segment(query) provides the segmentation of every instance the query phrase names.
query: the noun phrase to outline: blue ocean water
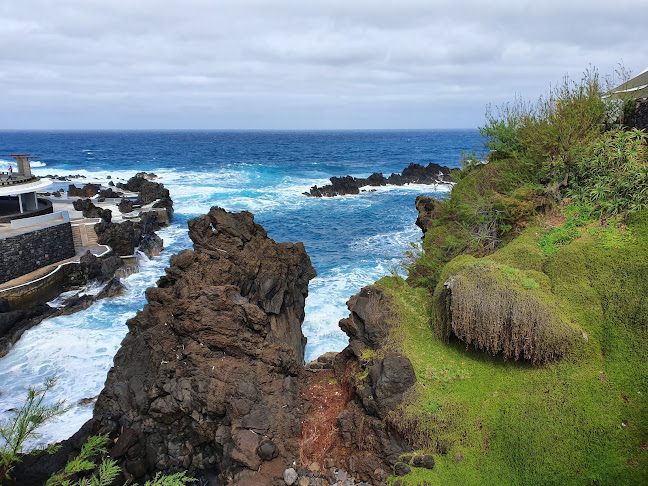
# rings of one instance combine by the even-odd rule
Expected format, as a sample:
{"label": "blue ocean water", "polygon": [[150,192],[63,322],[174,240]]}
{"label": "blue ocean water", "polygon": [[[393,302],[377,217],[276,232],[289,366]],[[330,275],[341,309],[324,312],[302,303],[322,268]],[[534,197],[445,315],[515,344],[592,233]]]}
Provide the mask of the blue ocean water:
{"label": "blue ocean water", "polygon": [[[171,254],[192,246],[186,231],[188,219],[204,213],[216,205],[231,211],[249,210],[275,241],[302,241],[319,275],[310,283],[303,329],[308,339],[306,360],[312,359],[327,351],[340,350],[348,343],[337,322],[348,314],[345,301],[363,287],[398,267],[410,242],[420,240],[413,200],[420,194],[441,197],[448,192],[449,186],[419,186],[387,187],[353,196],[330,198],[309,198],[301,194],[314,184],[325,185],[331,176],[367,176],[374,172],[401,172],[410,162],[459,166],[462,150],[484,155],[483,142],[477,130],[400,130],[394,131],[143,131],[72,132],[64,131],[0,132],[0,154],[27,153],[40,156],[40,162],[33,164],[35,174],[79,174],[107,184],[108,177],[125,180],[140,171],[155,172],[170,191],[177,210],[171,226],[161,232],[166,249],[159,258],[141,263],[141,272],[125,280],[129,289],[124,296],[98,303],[77,314],[47,320],[26,333],[6,357],[0,359],[0,413],[20,404],[29,385],[34,386],[55,372],[60,380],[50,399],[67,398],[74,406],[61,421],[43,430],[43,441],[66,439],[91,415],[91,407],[75,405],[81,399],[99,394],[114,355],[127,330],[124,322],[145,304],[144,290],[162,276]],[[12,160],[0,155],[0,171]]]}

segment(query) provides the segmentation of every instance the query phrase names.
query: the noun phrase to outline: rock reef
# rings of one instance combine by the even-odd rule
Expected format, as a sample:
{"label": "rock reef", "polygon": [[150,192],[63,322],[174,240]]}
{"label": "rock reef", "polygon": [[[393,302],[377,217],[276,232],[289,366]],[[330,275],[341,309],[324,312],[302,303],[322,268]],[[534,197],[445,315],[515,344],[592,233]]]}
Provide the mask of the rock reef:
{"label": "rock reef", "polygon": [[432,163],[425,166],[419,164],[411,163],[408,167],[403,170],[401,174],[392,174],[386,178],[382,173],[374,173],[366,178],[359,178],[351,176],[337,177],[330,178],[331,184],[320,187],[314,185],[309,191],[303,194],[312,197],[332,197],[340,195],[351,195],[360,193],[363,186],[376,187],[390,185],[402,186],[408,184],[430,184],[451,183],[452,179],[451,175],[453,170],[447,167]]}

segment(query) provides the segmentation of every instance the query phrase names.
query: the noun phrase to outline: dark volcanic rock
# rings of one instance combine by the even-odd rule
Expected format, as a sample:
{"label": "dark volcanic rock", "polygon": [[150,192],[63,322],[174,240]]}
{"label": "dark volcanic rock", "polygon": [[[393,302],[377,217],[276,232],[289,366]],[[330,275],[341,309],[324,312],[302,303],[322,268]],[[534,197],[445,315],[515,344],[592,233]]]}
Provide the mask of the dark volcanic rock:
{"label": "dark volcanic rock", "polygon": [[83,216],[86,218],[101,218],[103,222],[110,223],[112,218],[112,214],[111,210],[98,207],[95,206],[90,199],[78,199],[73,202],[74,209],[78,211],[82,211]]}
{"label": "dark volcanic rock", "polygon": [[98,196],[101,198],[117,198],[121,197],[121,193],[115,192],[112,188],[112,187],[107,188],[109,189],[101,190],[99,191]]}
{"label": "dark volcanic rock", "polygon": [[126,183],[118,183],[117,186],[121,188],[129,191],[138,193],[137,204],[144,205],[156,201],[153,208],[166,208],[168,219],[171,220],[173,216],[173,201],[171,200],[169,191],[165,189],[163,184],[151,181],[157,177],[155,174],[149,174],[142,172],[137,174]]}
{"label": "dark volcanic rock", "polygon": [[75,197],[82,198],[89,198],[93,197],[98,194],[101,188],[99,184],[87,184],[82,188],[77,188],[74,184],[70,184],[68,188],[68,197],[71,198]]}
{"label": "dark volcanic rock", "polygon": [[389,423],[388,418],[402,400],[404,393],[417,381],[412,365],[407,357],[394,353],[386,353],[379,357],[366,358],[365,349],[375,350],[375,355],[380,356],[390,331],[390,323],[394,315],[391,299],[377,285],[364,288],[347,302],[351,316],[340,321],[340,327],[350,338],[349,346],[335,357],[334,368],[338,381],[351,384],[354,398],[338,418],[338,428],[341,440],[348,453],[347,462],[339,465],[363,480],[376,484],[384,484],[387,475],[385,471],[390,471],[401,455],[412,450],[409,440],[403,432]]}
{"label": "dark volcanic rock", "polygon": [[415,206],[418,212],[418,216],[415,224],[422,230],[424,235],[430,227],[431,229],[434,219],[434,212],[439,202],[430,197],[419,195],[415,201]]}
{"label": "dark volcanic rock", "polygon": [[148,204],[159,199],[169,198],[169,192],[162,184],[149,180],[155,178],[155,174],[147,174],[142,172],[137,174],[126,183],[117,183],[118,187],[129,191],[139,193],[138,198],[138,202],[143,205]]}
{"label": "dark volcanic rock", "polygon": [[132,255],[136,246],[138,245],[141,239],[141,232],[131,220],[120,223],[103,222],[95,224],[94,228],[98,238],[98,243],[110,246],[113,251],[122,256]]}
{"label": "dark volcanic rock", "polygon": [[140,252],[144,253],[148,258],[152,258],[159,255],[163,248],[163,240],[157,234],[153,233],[143,237],[137,248]]}
{"label": "dark volcanic rock", "polygon": [[414,183],[417,184],[427,184],[448,183],[452,182],[451,174],[452,170],[447,167],[432,163],[425,166],[412,163],[399,174],[392,174],[386,179],[382,173],[375,173],[366,178],[358,178],[350,176],[340,177],[334,177],[330,178],[331,184],[322,187],[314,186],[304,195],[315,197],[331,197],[339,195],[356,194],[360,194],[360,188],[368,186],[402,185]]}
{"label": "dark volcanic rock", "polygon": [[95,224],[94,228],[98,238],[98,243],[110,246],[118,255],[123,256],[133,255],[137,247],[150,258],[159,254],[163,247],[163,241],[155,232],[166,225],[159,221],[157,212],[148,211],[141,213],[139,222],[127,221],[119,223],[109,223],[103,222]]}
{"label": "dark volcanic rock", "polygon": [[401,460],[405,463],[415,467],[420,467],[430,469],[434,468],[435,464],[435,461],[433,456],[425,454],[407,454],[403,456],[402,455]]}
{"label": "dark volcanic rock", "polygon": [[376,286],[366,286],[359,293],[351,297],[347,303],[347,306],[351,312],[349,317],[341,320],[339,324],[340,328],[349,336],[350,342],[359,341],[364,347],[368,347],[372,349],[377,349],[386,337],[389,331],[388,319],[392,316],[390,308],[386,303],[386,299],[381,288]]}
{"label": "dark volcanic rock", "polygon": [[[271,468],[282,473],[285,465],[298,459],[301,412],[297,376],[301,373],[305,340],[301,331],[308,281],[316,275],[302,244],[274,243],[248,212],[232,214],[213,207],[209,214],[189,221],[190,236],[194,243],[194,250],[185,250],[171,258],[171,265],[156,286],[147,290],[148,305],[127,323],[130,331],[124,340],[95,407],[94,423],[108,425],[117,422],[127,425],[117,441],[120,464],[136,478],[158,470],[167,472],[187,469],[196,475],[218,472],[224,477],[256,475],[262,461],[275,461],[282,466]],[[258,479],[256,484],[271,484],[270,478]]]}
{"label": "dark volcanic rock", "polygon": [[118,208],[121,213],[129,213],[133,211],[133,203],[130,199],[123,198],[118,205]]}

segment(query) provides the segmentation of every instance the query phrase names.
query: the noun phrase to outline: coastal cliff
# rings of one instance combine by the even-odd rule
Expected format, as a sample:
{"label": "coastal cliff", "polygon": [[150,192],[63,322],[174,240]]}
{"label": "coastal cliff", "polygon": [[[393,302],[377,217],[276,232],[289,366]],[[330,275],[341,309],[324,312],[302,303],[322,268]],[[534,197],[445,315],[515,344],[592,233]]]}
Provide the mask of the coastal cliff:
{"label": "coastal cliff", "polygon": [[202,477],[257,481],[253,484],[271,484],[271,478],[280,478],[286,465],[298,459],[301,411],[298,378],[302,369],[305,340],[301,331],[308,281],[316,275],[302,244],[275,243],[247,212],[231,214],[214,207],[208,214],[190,221],[189,226],[195,249],[182,251],[171,259],[171,266],[156,287],[147,291],[148,305],[128,322],[129,333],[123,342],[95,408],[93,429],[109,430],[117,439],[110,455],[123,466],[128,477],[141,478],[155,471],[174,471],[187,469]]}

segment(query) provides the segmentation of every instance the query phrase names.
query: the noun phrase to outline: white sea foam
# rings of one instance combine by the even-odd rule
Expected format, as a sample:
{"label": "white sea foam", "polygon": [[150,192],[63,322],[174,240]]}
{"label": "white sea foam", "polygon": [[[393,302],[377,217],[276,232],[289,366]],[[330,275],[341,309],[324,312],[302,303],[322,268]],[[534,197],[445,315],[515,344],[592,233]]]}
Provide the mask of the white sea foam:
{"label": "white sea foam", "polygon": [[[20,407],[24,401],[28,386],[40,387],[46,377],[55,374],[59,377],[58,385],[49,392],[47,402],[66,398],[71,408],[64,416],[42,429],[42,443],[31,442],[30,447],[70,437],[92,414],[92,405],[78,405],[79,400],[96,396],[102,389],[108,371],[112,365],[114,355],[127,331],[126,320],[135,315],[137,309],[143,306],[145,289],[152,286],[167,266],[171,252],[188,246],[187,230],[177,224],[159,231],[169,251],[150,261],[140,260],[140,272],[122,280],[128,289],[122,296],[98,301],[87,309],[71,315],[48,319],[26,332],[4,358],[0,359],[0,380],[2,391],[0,398],[0,418],[10,418],[13,414],[8,410]],[[99,292],[101,286],[90,286],[82,290],[87,293]]]}
{"label": "white sea foam", "polygon": [[306,352],[306,361],[309,361],[328,351],[341,351],[348,343],[348,338],[339,329],[339,320],[348,316],[346,301],[363,287],[371,284],[381,277],[389,273],[391,267],[395,262],[391,260],[368,261],[360,268],[348,266],[341,266],[313,279],[309,285],[309,295],[306,301],[305,313],[306,317],[303,324],[303,331],[308,340]]}
{"label": "white sea foam", "polygon": [[451,191],[454,183],[424,184],[415,184],[398,185],[374,186],[362,186],[361,191],[366,191],[366,193],[375,192],[397,192],[401,191],[425,193],[433,192],[446,193]]}

